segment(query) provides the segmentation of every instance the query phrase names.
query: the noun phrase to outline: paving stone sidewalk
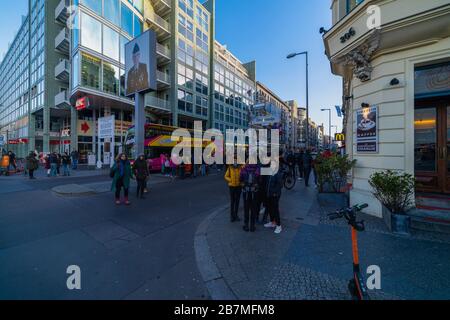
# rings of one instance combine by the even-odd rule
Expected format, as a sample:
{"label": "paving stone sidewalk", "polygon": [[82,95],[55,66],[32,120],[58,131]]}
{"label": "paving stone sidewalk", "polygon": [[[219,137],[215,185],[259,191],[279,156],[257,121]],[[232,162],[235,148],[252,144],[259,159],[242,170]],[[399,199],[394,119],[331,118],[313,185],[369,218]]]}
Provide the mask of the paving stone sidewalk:
{"label": "paving stone sidewalk", "polygon": [[[338,208],[323,207],[318,203],[316,190],[299,184],[293,191],[284,191],[281,203],[282,222],[284,230],[279,236],[259,225],[256,233],[244,233],[241,223],[230,224],[228,208],[218,213],[209,221],[205,234],[212,260],[229,289],[238,299],[329,300],[351,300],[347,290],[347,284],[352,274],[351,240],[348,226],[343,222],[329,222],[326,218],[326,213]],[[385,227],[381,219],[363,216],[367,224],[367,231],[360,234],[360,253],[363,270],[370,265],[380,265],[382,276],[382,291],[370,291],[371,299],[450,299],[450,277],[448,273],[450,265],[450,236],[446,235],[423,233],[415,233],[410,237],[403,237],[390,234]]]}

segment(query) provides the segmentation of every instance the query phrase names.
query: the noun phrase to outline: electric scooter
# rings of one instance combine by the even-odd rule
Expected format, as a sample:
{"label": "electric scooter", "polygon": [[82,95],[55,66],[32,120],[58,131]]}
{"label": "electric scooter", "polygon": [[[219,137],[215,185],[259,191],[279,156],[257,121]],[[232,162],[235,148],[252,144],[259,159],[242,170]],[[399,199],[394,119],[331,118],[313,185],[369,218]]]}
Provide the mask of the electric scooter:
{"label": "electric scooter", "polygon": [[358,232],[363,232],[365,229],[364,221],[356,221],[356,214],[364,209],[368,207],[368,204],[363,204],[361,205],[357,205],[353,207],[338,210],[334,213],[330,213],[328,216],[330,220],[334,220],[342,218],[345,218],[351,227],[352,248],[353,260],[353,279],[349,280],[348,288],[353,299],[358,300],[370,300],[369,294],[360,271],[358,248],[358,243],[357,236]]}

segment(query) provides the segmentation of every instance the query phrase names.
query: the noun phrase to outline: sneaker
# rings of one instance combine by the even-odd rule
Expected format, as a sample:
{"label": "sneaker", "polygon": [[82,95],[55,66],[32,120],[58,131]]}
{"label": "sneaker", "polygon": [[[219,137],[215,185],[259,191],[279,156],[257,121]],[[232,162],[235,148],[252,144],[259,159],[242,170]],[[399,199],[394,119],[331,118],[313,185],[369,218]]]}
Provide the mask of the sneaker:
{"label": "sneaker", "polygon": [[121,201],[120,200],[116,200],[115,203],[116,205],[120,205],[121,203]]}
{"label": "sneaker", "polygon": [[280,226],[276,226],[274,233],[276,234],[280,234],[282,231],[282,227]]}
{"label": "sneaker", "polygon": [[266,228],[275,228],[276,226],[274,223],[270,222],[268,223],[267,223],[263,226]]}

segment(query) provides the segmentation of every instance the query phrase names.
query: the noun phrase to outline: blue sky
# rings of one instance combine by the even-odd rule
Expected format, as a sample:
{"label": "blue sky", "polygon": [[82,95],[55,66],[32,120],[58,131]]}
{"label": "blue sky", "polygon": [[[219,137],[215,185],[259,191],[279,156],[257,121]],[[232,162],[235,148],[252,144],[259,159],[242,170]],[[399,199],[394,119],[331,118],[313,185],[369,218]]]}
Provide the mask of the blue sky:
{"label": "blue sky", "polygon": [[[329,62],[324,54],[324,46],[319,31],[320,27],[330,28],[331,22],[330,0],[216,0],[217,4],[216,21],[216,37],[218,41],[224,44],[243,62],[257,60],[257,79],[264,83],[285,100],[296,99],[303,107],[305,103],[305,63],[304,57],[300,56],[292,60],[286,60],[286,54],[293,52],[309,51],[310,59],[310,117],[319,124],[324,123],[328,129],[328,113],[320,112],[320,108],[328,108],[341,103],[341,79],[331,74]],[[21,16],[27,12],[27,0],[3,1],[0,23],[0,52],[1,58],[20,26]],[[333,109],[333,124],[338,124],[340,129],[340,122]]]}

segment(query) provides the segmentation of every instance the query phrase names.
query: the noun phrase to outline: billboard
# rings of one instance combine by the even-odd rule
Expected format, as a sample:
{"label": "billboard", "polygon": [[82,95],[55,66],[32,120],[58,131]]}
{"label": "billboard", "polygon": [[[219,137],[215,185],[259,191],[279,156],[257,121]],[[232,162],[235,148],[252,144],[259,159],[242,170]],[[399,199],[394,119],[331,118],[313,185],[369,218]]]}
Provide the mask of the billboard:
{"label": "billboard", "polygon": [[115,117],[113,116],[109,116],[107,117],[103,117],[98,119],[98,137],[101,139],[113,138],[115,135]]}
{"label": "billboard", "polygon": [[261,104],[254,105],[251,109],[250,114],[250,125],[253,126],[271,127],[274,128],[279,127],[281,120],[281,110],[273,104],[269,103],[265,103]]}
{"label": "billboard", "polygon": [[156,70],[157,66],[156,57],[156,37],[155,32],[151,30],[148,30],[125,45],[125,80],[126,96],[131,96],[137,93],[144,93],[149,91],[156,90],[157,85],[156,82]]}
{"label": "billboard", "polygon": [[357,152],[364,153],[378,153],[378,110],[377,106],[367,106],[355,112],[356,113],[357,137],[356,136]]}

